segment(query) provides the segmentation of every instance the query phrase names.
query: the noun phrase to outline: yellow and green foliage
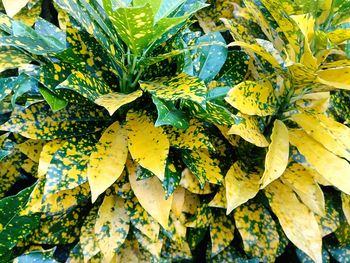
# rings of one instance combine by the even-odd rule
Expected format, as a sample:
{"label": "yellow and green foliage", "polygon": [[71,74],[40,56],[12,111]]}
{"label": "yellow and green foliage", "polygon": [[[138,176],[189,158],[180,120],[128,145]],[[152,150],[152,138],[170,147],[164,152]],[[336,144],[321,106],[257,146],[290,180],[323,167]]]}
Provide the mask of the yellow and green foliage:
{"label": "yellow and green foliage", "polygon": [[163,0],[55,0],[47,7],[49,1],[1,0],[0,8],[0,262],[309,262],[348,262],[350,254],[350,0],[245,0],[241,1]]}

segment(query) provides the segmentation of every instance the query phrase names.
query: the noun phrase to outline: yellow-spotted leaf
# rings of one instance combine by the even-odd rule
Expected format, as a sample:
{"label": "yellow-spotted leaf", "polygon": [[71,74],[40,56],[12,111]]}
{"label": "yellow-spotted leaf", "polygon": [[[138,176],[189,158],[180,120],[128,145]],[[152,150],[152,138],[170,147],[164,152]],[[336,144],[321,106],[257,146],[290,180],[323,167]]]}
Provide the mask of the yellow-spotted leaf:
{"label": "yellow-spotted leaf", "polygon": [[347,194],[350,194],[350,164],[345,160],[337,156],[330,152],[326,149],[319,143],[311,137],[307,135],[307,133],[301,130],[289,130],[290,139],[290,143],[298,148],[299,152],[304,155],[306,159],[313,167],[318,173],[334,186]]}
{"label": "yellow-spotted leaf", "polygon": [[110,262],[114,255],[114,254],[124,242],[128,234],[129,230],[129,225],[130,221],[128,216],[124,207],[124,200],[121,198],[113,194],[107,194],[104,198],[103,202],[100,207],[96,218],[96,222],[94,227],[95,231],[95,236],[99,247],[103,256],[103,260],[106,262]]}
{"label": "yellow-spotted leaf", "polygon": [[330,41],[334,43],[335,44],[340,44],[344,42],[345,41],[350,39],[350,31],[349,29],[339,28],[333,31],[328,32],[327,35]]}
{"label": "yellow-spotted leaf", "polygon": [[119,178],[123,171],[128,154],[127,141],[127,133],[125,129],[121,127],[118,120],[105,130],[96,146],[94,151],[91,153],[87,170],[87,174],[92,196],[92,203],[96,200],[100,194],[104,192],[108,188]]}
{"label": "yellow-spotted leaf", "polygon": [[140,249],[141,252],[139,258],[139,262],[152,262],[152,258],[155,262],[159,262],[160,258],[160,254],[163,246],[163,236],[158,239],[154,241],[152,241],[146,236],[136,229],[134,229],[133,232],[139,244],[143,249],[143,251]]}
{"label": "yellow-spotted leaf", "polygon": [[267,154],[265,160],[265,170],[262,178],[261,179],[261,188],[265,188],[267,185],[281,176],[287,167],[289,154],[289,141],[288,130],[282,121],[276,120],[272,131],[271,140]]}
{"label": "yellow-spotted leaf", "polygon": [[134,92],[129,94],[117,93],[118,92],[110,93],[106,94],[99,97],[94,101],[96,104],[102,106],[107,109],[110,115],[113,115],[118,109],[124,105],[134,101],[135,100],[141,96],[142,96],[143,92],[140,90],[138,90]]}
{"label": "yellow-spotted leaf", "polygon": [[185,168],[182,173],[182,177],[180,183],[181,186],[190,192],[195,194],[202,195],[208,194],[213,192],[213,190],[211,186],[207,183],[206,182],[202,188],[199,181],[199,179],[187,168]]}
{"label": "yellow-spotted leaf", "polygon": [[211,207],[215,207],[222,208],[226,209],[227,207],[226,190],[224,186],[220,187],[213,199],[212,199],[208,205]]}
{"label": "yellow-spotted leaf", "polygon": [[155,127],[150,116],[144,111],[141,112],[129,111],[127,115],[127,122],[126,126],[128,133],[128,147],[133,159],[143,167],[154,173],[160,180],[164,180],[166,160],[168,155],[170,144],[169,146],[169,141],[162,127]]}
{"label": "yellow-spotted leaf", "polygon": [[260,130],[258,122],[255,117],[254,117],[247,115],[240,114],[240,115],[243,119],[240,123],[232,125],[228,132],[228,134],[232,134],[237,135],[241,137],[245,140],[259,147],[266,147],[270,144],[268,142]]}
{"label": "yellow-spotted leaf", "polygon": [[30,139],[22,143],[17,145],[16,148],[18,148],[18,149],[32,160],[37,163],[38,163],[40,158],[40,154],[45,143],[44,141],[38,140],[34,140]]}
{"label": "yellow-spotted leaf", "polygon": [[173,197],[171,196],[166,200],[165,198],[166,194],[163,188],[161,183],[157,177],[151,177],[143,180],[137,181],[136,169],[136,165],[134,163],[133,168],[130,164],[129,175],[129,179],[131,186],[132,190],[142,206],[164,229],[168,229],[168,222],[170,210],[172,205],[172,201]]}
{"label": "yellow-spotted leaf", "polygon": [[182,156],[184,162],[194,175],[198,178],[198,179],[202,189],[207,182],[214,184],[221,184],[223,180],[223,176],[217,162],[213,159],[204,151],[198,150],[199,151],[184,152]]}
{"label": "yellow-spotted leaf", "polygon": [[171,146],[177,148],[190,150],[207,149],[213,149],[213,146],[206,130],[202,122],[195,119],[191,119],[189,123],[189,128],[182,130],[171,126],[165,127],[165,130],[169,139]]}
{"label": "yellow-spotted leaf", "polygon": [[350,90],[350,67],[339,67],[337,68],[332,68],[324,70],[317,71],[317,81],[320,83],[333,87],[340,89],[343,89]]}
{"label": "yellow-spotted leaf", "polygon": [[210,225],[211,250],[211,255],[212,257],[218,254],[222,251],[227,247],[228,247],[234,238],[234,232],[235,228],[232,216],[226,216],[224,211],[223,210],[219,210],[217,214],[213,215],[213,219]]}
{"label": "yellow-spotted leaf", "polygon": [[346,194],[342,193],[341,195],[342,203],[342,209],[344,214],[346,218],[348,223],[350,224],[350,196]]}
{"label": "yellow-spotted leaf", "polygon": [[234,212],[234,217],[237,228],[242,238],[245,252],[252,258],[258,257],[261,262],[274,262],[279,244],[279,235],[277,231],[277,227],[268,210],[264,206],[259,203],[249,202],[237,208]]}
{"label": "yellow-spotted leaf", "polygon": [[206,204],[202,204],[199,208],[197,208],[196,214],[189,219],[186,223],[185,225],[186,227],[195,228],[202,228],[206,227],[210,225],[212,221],[212,211]]}
{"label": "yellow-spotted leaf", "polygon": [[281,178],[282,182],[291,187],[297,194],[300,198],[303,203],[311,209],[315,213],[321,216],[325,215],[325,201],[323,193],[320,187],[316,182],[314,178],[312,173],[310,173],[308,169],[297,163],[293,163],[292,165],[288,167],[284,173]]}
{"label": "yellow-spotted leaf", "polygon": [[155,241],[158,239],[160,230],[160,225],[146,211],[140,204],[135,196],[133,198],[125,200],[125,208],[128,215],[130,219],[131,224],[136,228],[143,234],[148,237],[151,241]]}
{"label": "yellow-spotted leaf", "polygon": [[322,114],[315,114],[301,113],[292,116],[292,120],[296,122],[307,134],[320,143],[326,148],[330,151],[339,156],[345,158],[350,161],[350,128]]}
{"label": "yellow-spotted leaf", "polygon": [[258,193],[259,189],[259,182],[260,178],[259,174],[252,173],[248,173],[244,172],[239,162],[235,162],[231,167],[227,173],[225,179],[226,194],[227,206],[227,214],[229,214],[236,208],[247,201],[252,198]]}
{"label": "yellow-spotted leaf", "polygon": [[15,0],[17,1],[9,0],[2,0],[2,2],[7,14],[11,17],[12,17],[18,13],[23,7],[25,7],[30,0]]}
{"label": "yellow-spotted leaf", "polygon": [[244,49],[249,53],[255,53],[259,55],[267,61],[273,66],[277,68],[281,68],[280,64],[279,63],[275,57],[269,52],[258,44],[250,44],[245,42],[237,41],[229,44],[228,47],[236,47],[238,46]]}
{"label": "yellow-spotted leaf", "polygon": [[98,207],[93,207],[90,211],[83,223],[81,230],[80,239],[80,243],[81,249],[83,254],[84,262],[89,262],[91,258],[92,258],[97,255],[100,251],[97,241],[95,237],[95,227],[96,218],[98,210]]}
{"label": "yellow-spotted leaf", "polygon": [[186,190],[182,187],[180,186],[174,191],[173,196],[173,201],[172,205],[171,210],[173,214],[176,218],[180,218],[180,217],[182,213],[185,200],[185,194]]}
{"label": "yellow-spotted leaf", "polygon": [[200,205],[200,201],[199,196],[188,191],[185,191],[185,200],[183,206],[183,212],[185,212],[191,214],[195,214]]}
{"label": "yellow-spotted leaf", "polygon": [[225,99],[228,103],[237,109],[241,112],[248,115],[252,115],[265,116],[271,115],[275,112],[276,108],[276,102],[274,94],[272,85],[264,84],[260,84],[256,82],[252,81],[244,81],[232,88],[228,93]]}
{"label": "yellow-spotted leaf", "polygon": [[268,199],[273,212],[277,217],[288,239],[294,243],[294,245],[300,249],[313,259],[317,263],[322,263],[322,236],[321,231],[314,214],[303,204],[298,199],[291,188],[283,183],[278,179],[265,188],[265,193]]}
{"label": "yellow-spotted leaf", "polygon": [[174,101],[179,99],[190,100],[199,104],[205,109],[206,103],[206,97],[207,89],[205,83],[200,79],[196,77],[185,74],[187,73],[182,73],[177,76],[170,79],[160,79],[157,81],[148,82],[144,81],[140,82],[141,89],[148,92],[158,98],[166,100]]}
{"label": "yellow-spotted leaf", "polygon": [[39,179],[45,176],[47,172],[52,159],[53,158],[55,153],[66,143],[66,141],[58,140],[53,140],[48,142],[44,145],[40,154],[38,170],[38,177]]}

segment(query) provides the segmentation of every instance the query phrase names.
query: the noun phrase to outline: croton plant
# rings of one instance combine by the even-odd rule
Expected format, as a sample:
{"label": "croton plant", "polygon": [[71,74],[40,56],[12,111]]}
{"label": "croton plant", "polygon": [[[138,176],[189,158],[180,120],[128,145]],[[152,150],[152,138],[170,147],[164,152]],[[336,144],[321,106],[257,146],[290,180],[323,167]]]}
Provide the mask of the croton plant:
{"label": "croton plant", "polygon": [[344,0],[153,0],[1,0],[0,8],[0,262],[291,262],[350,262],[350,48],[350,0]]}

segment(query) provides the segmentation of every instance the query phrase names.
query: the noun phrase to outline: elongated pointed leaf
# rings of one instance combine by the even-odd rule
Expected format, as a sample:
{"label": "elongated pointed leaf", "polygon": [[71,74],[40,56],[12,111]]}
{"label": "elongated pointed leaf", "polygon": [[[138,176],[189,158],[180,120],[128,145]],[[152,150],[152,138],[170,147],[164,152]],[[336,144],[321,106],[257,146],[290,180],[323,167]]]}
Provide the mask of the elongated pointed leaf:
{"label": "elongated pointed leaf", "polygon": [[95,237],[95,225],[98,209],[98,207],[93,207],[88,214],[82,226],[81,230],[80,239],[80,243],[81,249],[83,254],[84,262],[87,262],[96,255],[100,252],[100,247],[99,249],[98,243]]}
{"label": "elongated pointed leaf", "polygon": [[129,226],[130,220],[125,210],[124,205],[124,201],[123,199],[112,194],[105,196],[103,202],[98,211],[95,224],[95,236],[97,240],[98,245],[103,255],[103,259],[107,262],[110,262],[114,255],[124,242],[128,234],[129,230]]}
{"label": "elongated pointed leaf", "polygon": [[92,195],[92,202],[96,201],[99,195],[101,194],[115,182],[123,172],[128,154],[127,141],[127,133],[125,129],[121,127],[118,121],[109,126],[105,131],[96,146],[95,150],[91,154],[89,160],[87,171],[87,175]]}
{"label": "elongated pointed leaf", "polygon": [[262,178],[261,179],[261,188],[265,188],[267,185],[281,176],[287,167],[289,155],[289,141],[288,130],[284,123],[276,119],[272,132],[271,139],[271,143],[269,146],[268,152],[266,156],[265,163],[265,170]]}
{"label": "elongated pointed leaf", "polygon": [[224,212],[221,209],[218,215],[214,215],[212,223],[210,225],[210,235],[212,246],[211,252],[211,256],[214,256],[218,254],[227,247],[228,247],[234,237],[234,233],[235,227],[232,216],[226,216]]}
{"label": "elongated pointed leaf", "polygon": [[140,165],[154,173],[160,180],[164,179],[166,159],[169,151],[169,141],[162,128],[163,127],[154,127],[152,120],[148,115],[146,111],[139,112],[129,111],[127,115],[127,121],[126,128],[128,132],[128,148],[134,160],[140,164]]}
{"label": "elongated pointed leaf", "polygon": [[292,189],[285,185],[277,179],[266,188],[265,193],[269,201],[271,208],[278,218],[283,229],[289,240],[291,240],[296,246],[307,254],[317,263],[322,263],[322,238],[320,228],[313,213],[304,205],[298,200]]}
{"label": "elongated pointed leaf", "polygon": [[239,84],[234,87],[229,91],[225,100],[231,105],[236,108],[241,112],[245,114],[251,115],[266,116],[271,115],[275,112],[276,108],[276,103],[272,86],[267,84],[260,84],[256,82],[250,81],[246,81]]}
{"label": "elongated pointed leaf", "polygon": [[235,223],[243,241],[244,250],[251,257],[257,257],[262,262],[272,262],[275,260],[277,251],[279,244],[279,236],[276,224],[267,209],[263,205],[256,203],[250,202],[237,208],[234,212]]}
{"label": "elongated pointed leaf", "polygon": [[12,17],[20,11],[29,1],[30,0],[20,0],[15,2],[10,0],[3,0],[2,2],[6,11],[7,14],[11,17]]}
{"label": "elongated pointed leaf", "polygon": [[193,175],[193,173],[187,168],[185,168],[182,173],[182,177],[180,183],[181,186],[189,191],[189,192],[200,195],[201,194],[208,194],[213,192],[213,190],[211,186],[207,183],[206,182],[202,187],[197,177]]}
{"label": "elongated pointed leaf", "polygon": [[226,196],[227,204],[227,214],[229,214],[236,208],[247,201],[252,198],[258,193],[259,189],[259,183],[260,175],[252,173],[247,173],[242,170],[241,164],[235,162],[231,167],[227,173],[225,179]]}
{"label": "elongated pointed leaf", "polygon": [[303,131],[299,130],[293,130],[289,132],[291,145],[292,144],[297,147],[301,154],[303,154],[308,162],[313,166],[318,173],[334,186],[347,194],[350,194],[350,173],[349,175],[350,168],[350,164],[346,160],[342,159],[330,152]]}
{"label": "elongated pointed leaf", "polygon": [[136,167],[130,171],[129,169],[129,178],[131,186],[135,194],[143,208],[165,229],[168,229],[168,223],[169,215],[172,203],[172,196],[166,200],[165,197],[166,195],[161,183],[157,177],[153,177],[139,181],[137,181],[136,174]]}

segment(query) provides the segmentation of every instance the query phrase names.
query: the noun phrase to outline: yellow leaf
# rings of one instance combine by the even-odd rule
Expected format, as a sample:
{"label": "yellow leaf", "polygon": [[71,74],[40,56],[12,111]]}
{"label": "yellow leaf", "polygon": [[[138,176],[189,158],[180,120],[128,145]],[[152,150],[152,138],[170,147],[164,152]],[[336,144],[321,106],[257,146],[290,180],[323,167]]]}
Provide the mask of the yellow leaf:
{"label": "yellow leaf", "polygon": [[173,200],[171,210],[175,216],[176,218],[180,218],[180,217],[182,213],[185,200],[185,192],[186,190],[182,187],[180,186],[174,191],[173,196]]}
{"label": "yellow leaf", "polygon": [[314,215],[307,207],[298,200],[292,189],[285,185],[280,180],[276,180],[265,189],[265,193],[268,199],[273,212],[275,213],[286,235],[291,242],[309,256],[317,263],[322,263],[322,237],[320,228]]}
{"label": "yellow leaf", "polygon": [[303,96],[300,100],[296,101],[297,106],[307,110],[312,111],[319,113],[324,113],[328,110],[330,102],[330,92],[318,92],[316,93],[310,93]]}
{"label": "yellow leaf", "polygon": [[16,149],[17,147],[18,149],[32,160],[37,163],[38,163],[40,158],[40,154],[45,143],[45,141],[29,139],[23,143],[16,145]]}
{"label": "yellow leaf", "polygon": [[345,158],[350,161],[350,128],[322,114],[316,114],[301,113],[292,116],[292,120],[296,122],[299,126],[303,128],[306,133],[321,144],[330,151],[339,156]]}
{"label": "yellow leaf", "polygon": [[350,90],[350,67],[341,67],[337,68],[333,68],[324,70],[317,71],[317,81],[320,83],[340,89],[343,89]]}
{"label": "yellow leaf", "polygon": [[201,195],[208,194],[213,192],[213,190],[209,184],[207,183],[205,184],[203,188],[201,188],[201,186],[198,180],[188,168],[185,168],[182,173],[182,177],[180,183],[181,186],[191,192],[197,194]]}
{"label": "yellow leaf", "polygon": [[322,217],[325,213],[325,201],[323,193],[321,189],[317,183],[316,183],[312,173],[309,172],[309,169],[304,168],[303,166],[297,163],[293,163],[290,167],[288,167],[282,176],[281,179],[284,183],[292,188],[297,194],[300,198],[303,203],[310,208],[313,212],[318,214]]}
{"label": "yellow leaf", "polygon": [[133,159],[143,167],[151,171],[162,181],[164,179],[166,160],[169,150],[169,142],[168,138],[164,132],[162,127],[154,127],[152,120],[147,114],[146,111],[139,112],[129,111],[127,115],[128,144],[128,147]]}
{"label": "yellow leaf", "polygon": [[92,202],[95,202],[99,195],[112,185],[120,176],[123,172],[125,163],[128,155],[127,140],[127,134],[125,129],[121,127],[118,120],[105,130],[96,146],[96,148],[90,155],[87,173],[89,184],[90,185]]}
{"label": "yellow leaf", "polygon": [[268,150],[265,160],[265,170],[262,178],[261,179],[261,188],[265,188],[267,185],[281,176],[285,170],[288,164],[289,150],[289,142],[288,129],[281,120],[275,120],[274,125],[271,136],[271,143]]}
{"label": "yellow leaf", "polygon": [[225,180],[226,193],[227,207],[227,214],[230,214],[234,209],[247,201],[252,198],[258,193],[259,189],[259,183],[260,177],[258,174],[250,173],[249,174],[243,171],[240,164],[236,161],[230,168],[226,175]]}
{"label": "yellow leaf", "polygon": [[122,198],[118,197],[113,194],[108,194],[110,195],[105,195],[103,202],[99,208],[98,213],[96,219],[94,230],[96,239],[101,252],[103,255],[103,262],[110,262],[114,255],[114,253],[124,242],[128,234],[129,230],[129,226],[130,220],[126,213],[124,206],[124,201]]}
{"label": "yellow leaf", "polygon": [[185,199],[183,207],[183,212],[184,212],[191,214],[195,214],[200,205],[200,201],[199,196],[188,191],[185,191]]}
{"label": "yellow leaf", "polygon": [[233,47],[238,46],[242,48],[247,50],[248,52],[252,52],[257,54],[264,58],[266,60],[273,66],[277,68],[281,68],[280,64],[279,63],[276,59],[276,58],[271,55],[268,51],[259,45],[257,44],[251,44],[244,42],[240,41],[236,41],[229,44],[228,47]]}
{"label": "yellow leaf", "polygon": [[350,196],[346,194],[342,193],[341,195],[342,203],[342,208],[345,216],[347,220],[348,224],[350,224]]}
{"label": "yellow leaf", "polygon": [[326,149],[320,144],[301,130],[289,130],[290,139],[290,143],[298,148],[299,152],[304,155],[307,161],[313,166],[315,170],[334,186],[346,193],[350,195],[350,164],[346,160],[342,159],[330,152]]}
{"label": "yellow leaf", "polygon": [[350,31],[349,29],[339,28],[335,30],[327,33],[329,40],[335,44],[340,44],[344,42],[345,41],[350,39]]}
{"label": "yellow leaf", "polygon": [[8,16],[12,17],[16,14],[24,7],[25,7],[30,0],[2,0],[3,5]]}
{"label": "yellow leaf", "polygon": [[130,183],[135,195],[144,209],[157,221],[161,224],[164,229],[168,229],[168,222],[170,210],[171,209],[173,196],[170,196],[166,201],[165,198],[166,195],[161,183],[157,177],[151,177],[143,180],[137,181],[136,170],[135,164],[129,171],[129,179]]}
{"label": "yellow leaf", "polygon": [[138,90],[134,92],[129,94],[118,93],[116,92],[103,95],[96,99],[94,102],[98,105],[102,106],[107,109],[110,115],[113,115],[120,107],[133,101],[140,97],[144,93],[140,90]]}
{"label": "yellow leaf", "polygon": [[111,261],[114,263],[121,263],[128,262],[132,263],[135,262],[139,262],[139,247],[138,243],[135,238],[131,240],[127,239],[124,244],[120,249],[119,251],[115,253],[115,257],[114,260]]}
{"label": "yellow leaf", "polygon": [[245,118],[238,124],[234,124],[230,129],[227,134],[233,134],[238,135],[244,139],[245,140],[259,147],[267,147],[269,144],[264,136],[260,130],[259,125],[255,117],[253,117],[248,115],[238,114],[236,115]]}
{"label": "yellow leaf", "polygon": [[272,115],[275,111],[275,99],[272,85],[265,84],[265,85],[256,82],[250,81],[245,81],[237,85],[230,90],[225,98],[226,101],[231,105],[236,108],[241,112],[245,114],[252,115],[265,116]]}
{"label": "yellow leaf", "polygon": [[53,140],[48,142],[44,145],[40,154],[38,170],[38,178],[43,178],[46,174],[48,170],[49,166],[54,155],[63,145],[67,141],[57,140]]}
{"label": "yellow leaf", "polygon": [[226,190],[224,186],[221,186],[218,191],[214,197],[210,202],[208,205],[208,206],[213,207],[223,208],[226,209],[227,207]]}

